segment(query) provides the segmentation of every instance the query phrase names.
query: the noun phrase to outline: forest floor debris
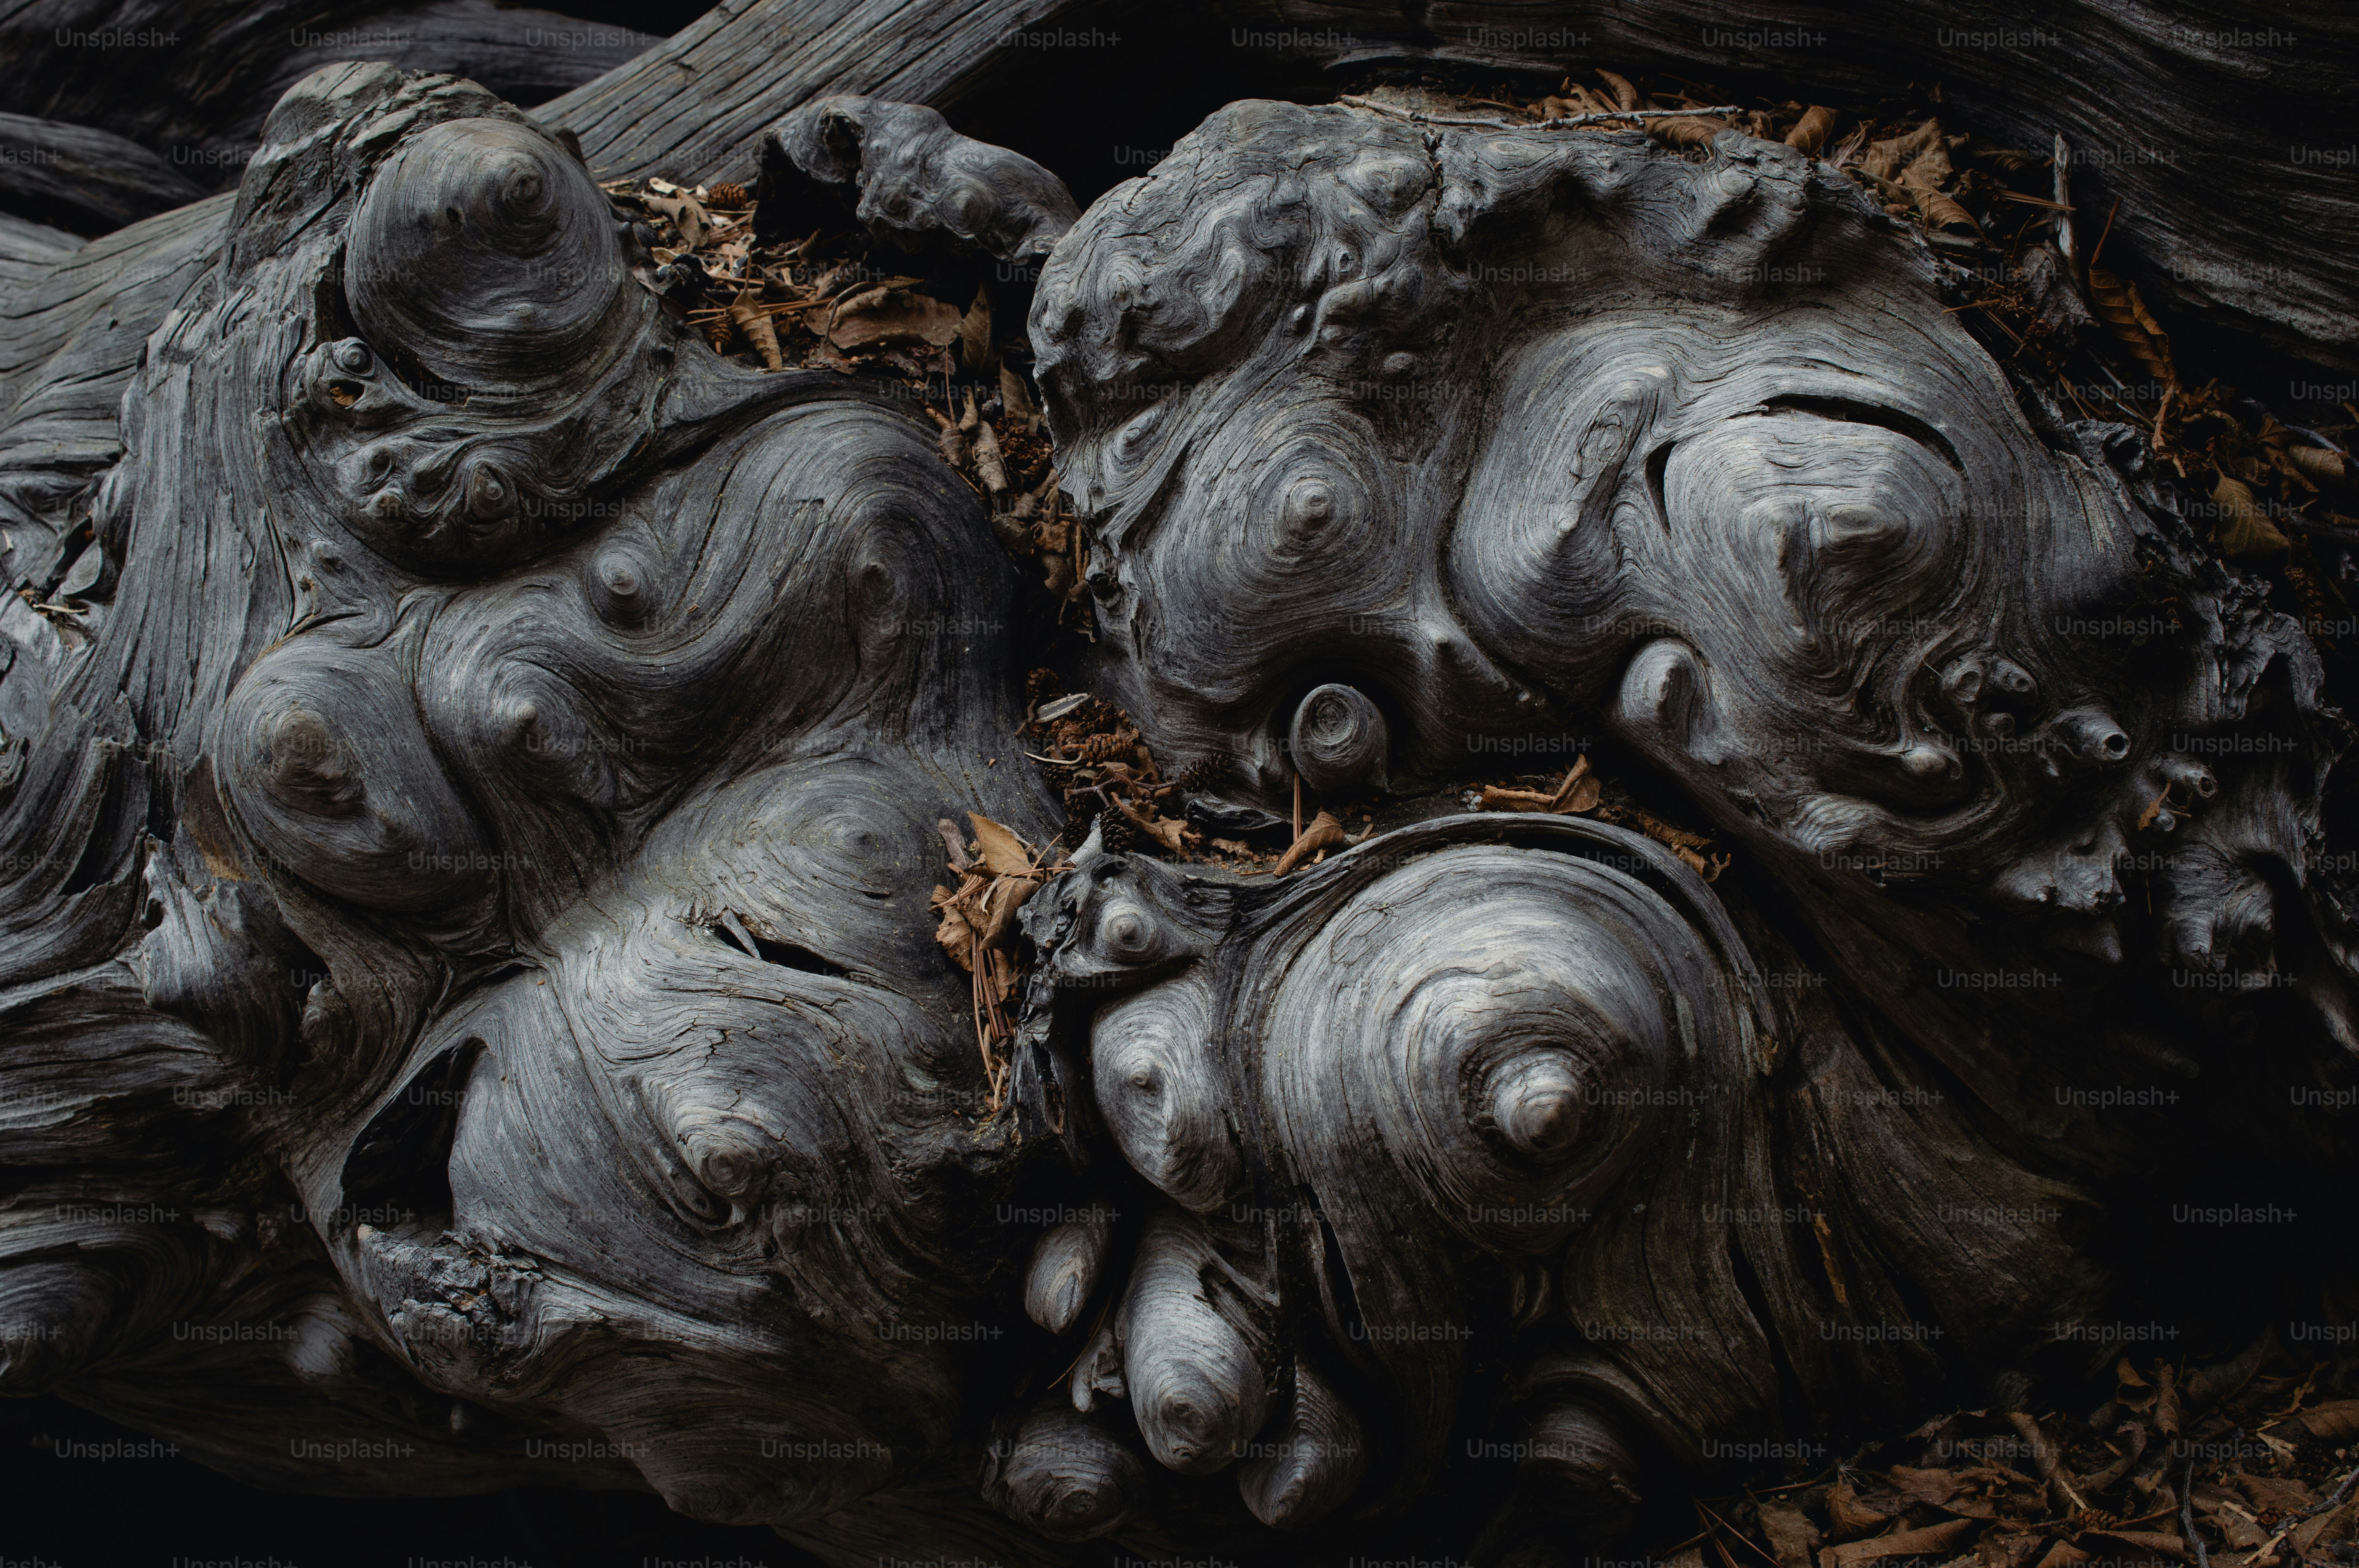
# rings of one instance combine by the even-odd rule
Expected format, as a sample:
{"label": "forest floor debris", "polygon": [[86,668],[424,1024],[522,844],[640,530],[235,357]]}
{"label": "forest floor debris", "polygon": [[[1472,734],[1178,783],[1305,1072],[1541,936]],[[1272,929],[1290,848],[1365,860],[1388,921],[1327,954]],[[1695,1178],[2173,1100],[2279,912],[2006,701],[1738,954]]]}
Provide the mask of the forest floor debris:
{"label": "forest floor debris", "polygon": [[932,268],[876,246],[860,232],[816,230],[799,238],[764,241],[755,233],[756,200],[740,185],[687,187],[657,178],[608,182],[603,187],[620,215],[641,225],[654,266],[640,281],[720,352],[758,370],[823,370],[883,377],[904,387],[934,425],[941,458],[985,503],[995,535],[1009,556],[1037,570],[1060,623],[1088,636],[1087,540],[1058,487],[1049,439],[1027,376],[1029,351],[1022,320],[994,308],[991,289],[966,267]]}
{"label": "forest floor debris", "polygon": [[[2113,1373],[2111,1395],[2086,1415],[1994,1405],[1938,1415],[1900,1437],[1867,1444],[1830,1467],[1787,1461],[1757,1469],[1736,1491],[1696,1498],[1693,1534],[1646,1542],[1643,1555],[1672,1568],[1728,1568],[1741,1561],[1783,1568],[1900,1568],[1910,1562],[1951,1568],[2134,1568],[2182,1563],[2202,1568],[2323,1568],[2359,1561],[2359,1399],[2345,1396],[2359,1376],[2348,1346],[2324,1357],[2295,1353],[2270,1330],[2235,1357],[2193,1368],[2121,1356]],[[1810,1444],[1767,1444],[1775,1451],[1805,1451]]]}

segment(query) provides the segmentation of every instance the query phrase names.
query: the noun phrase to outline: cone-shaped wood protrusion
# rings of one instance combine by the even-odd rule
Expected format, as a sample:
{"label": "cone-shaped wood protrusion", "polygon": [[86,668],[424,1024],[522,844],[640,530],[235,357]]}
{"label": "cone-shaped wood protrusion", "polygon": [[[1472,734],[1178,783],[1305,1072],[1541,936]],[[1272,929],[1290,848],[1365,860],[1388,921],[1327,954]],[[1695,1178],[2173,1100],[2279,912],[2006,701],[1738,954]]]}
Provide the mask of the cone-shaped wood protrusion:
{"label": "cone-shaped wood protrusion", "polygon": [[1281,1435],[1256,1444],[1238,1471],[1239,1490],[1249,1510],[1265,1524],[1280,1529],[1307,1524],[1327,1515],[1349,1498],[1365,1471],[1365,1437],[1356,1418],[1310,1367],[1297,1366],[1293,1403]]}
{"label": "cone-shaped wood protrusion", "polygon": [[1623,1522],[1640,1499],[1636,1488],[1638,1464],[1614,1422],[1587,1404],[1567,1403],[1536,1411],[1526,1427],[1518,1473],[1520,1490],[1534,1503],[1562,1517],[1602,1527]]}
{"label": "cone-shaped wood protrusion", "polygon": [[1027,1315],[1043,1329],[1060,1336],[1073,1327],[1094,1292],[1103,1270],[1111,1231],[1111,1211],[1093,1205],[1073,1220],[1059,1224],[1045,1233],[1036,1244],[1027,1273],[1025,1303]]}
{"label": "cone-shaped wood protrusion", "polygon": [[986,1470],[984,1494],[1003,1513],[1053,1541],[1092,1540],[1121,1527],[1138,1508],[1149,1479],[1144,1463],[1113,1435],[1053,1398],[1027,1418],[1004,1453],[995,1447]]}
{"label": "cone-shaped wood protrusion", "polygon": [[1344,794],[1384,783],[1389,735],[1385,717],[1371,699],[1353,687],[1332,683],[1316,688],[1304,698],[1293,717],[1289,739],[1296,769],[1310,786],[1322,795]]}
{"label": "cone-shaped wood protrusion", "polygon": [[446,402],[494,390],[513,395],[581,385],[587,367],[614,348],[623,335],[609,318],[625,296],[628,276],[609,205],[584,168],[551,136],[522,121],[478,116],[432,126],[410,137],[374,178],[348,230],[345,280],[353,318],[370,342],[412,354],[424,376],[449,387]]}
{"label": "cone-shaped wood protrusion", "polygon": [[1212,1053],[1213,1005],[1209,973],[1199,970],[1109,1006],[1092,1028],[1092,1054],[1098,1107],[1128,1163],[1170,1197],[1200,1214],[1219,1206],[1238,1179],[1239,1159],[1225,1119],[1226,1097]]}
{"label": "cone-shaped wood protrusion", "polygon": [[1125,1374],[1135,1415],[1153,1457],[1171,1469],[1192,1475],[1212,1474],[1233,1462],[1262,1427],[1267,1414],[1266,1374],[1261,1356],[1237,1320],[1237,1303],[1210,1300],[1208,1278],[1220,1278],[1225,1269],[1199,1225],[1173,1212],[1156,1219],[1143,1238],[1120,1316]]}

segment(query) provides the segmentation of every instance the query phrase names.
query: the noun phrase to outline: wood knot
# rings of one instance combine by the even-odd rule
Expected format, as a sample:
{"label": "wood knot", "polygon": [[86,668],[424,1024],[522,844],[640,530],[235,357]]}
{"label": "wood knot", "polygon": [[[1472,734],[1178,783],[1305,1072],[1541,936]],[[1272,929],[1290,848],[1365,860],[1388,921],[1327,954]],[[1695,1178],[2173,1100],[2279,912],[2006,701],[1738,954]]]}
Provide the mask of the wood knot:
{"label": "wood knot", "polygon": [[1288,741],[1298,771],[1308,784],[1322,795],[1343,794],[1382,783],[1389,741],[1386,722],[1373,700],[1353,687],[1330,683],[1311,690],[1297,708]]}

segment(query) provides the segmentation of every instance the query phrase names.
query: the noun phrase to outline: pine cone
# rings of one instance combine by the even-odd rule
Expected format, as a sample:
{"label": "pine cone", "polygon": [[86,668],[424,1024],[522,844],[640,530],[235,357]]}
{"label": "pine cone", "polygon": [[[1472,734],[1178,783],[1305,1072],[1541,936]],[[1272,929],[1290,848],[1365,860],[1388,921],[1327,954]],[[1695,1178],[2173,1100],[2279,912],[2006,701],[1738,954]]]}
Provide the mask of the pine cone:
{"label": "pine cone", "polygon": [[1181,791],[1195,792],[1210,788],[1221,771],[1210,758],[1199,758],[1186,764],[1180,771],[1173,782]]}
{"label": "pine cone", "polygon": [[1110,806],[1100,812],[1097,821],[1102,847],[1110,853],[1125,853],[1131,849],[1136,840],[1136,830],[1127,818],[1116,808]]}
{"label": "pine cone", "polygon": [[748,194],[742,185],[733,182],[725,182],[710,187],[706,206],[736,210],[748,205]]}
{"label": "pine cone", "polygon": [[1049,700],[1063,694],[1062,682],[1055,670],[1042,666],[1030,672],[1026,680],[1026,694],[1027,702],[1035,704]]}
{"label": "pine cone", "polygon": [[715,352],[726,352],[734,335],[734,326],[723,313],[707,321],[705,325],[705,334],[709,343]]}

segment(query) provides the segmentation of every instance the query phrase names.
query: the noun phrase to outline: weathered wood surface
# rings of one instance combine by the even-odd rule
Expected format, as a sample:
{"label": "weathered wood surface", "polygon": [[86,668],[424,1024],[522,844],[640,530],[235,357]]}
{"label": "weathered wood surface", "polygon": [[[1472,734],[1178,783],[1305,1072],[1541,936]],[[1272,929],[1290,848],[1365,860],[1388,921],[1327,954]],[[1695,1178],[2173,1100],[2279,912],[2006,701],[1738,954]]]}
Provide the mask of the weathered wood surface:
{"label": "weathered wood surface", "polygon": [[[2321,782],[2342,741],[2319,701],[2317,655],[2296,626],[2196,556],[2185,524],[2141,505],[2142,460],[2097,427],[2029,426],[2002,373],[1942,306],[1931,259],[1822,163],[1739,136],[1690,164],[1629,133],[1613,138],[1427,126],[1352,109],[1249,105],[1224,112],[1070,235],[1044,276],[1032,330],[1065,480],[1109,549],[1091,579],[1125,706],[1185,762],[1204,758],[1274,801],[1307,734],[1343,701],[1304,674],[1345,671],[1374,730],[1390,712],[1394,764],[1447,780],[1464,762],[1589,712],[1712,806],[1727,829],[2049,925],[2068,947],[2119,957],[2117,859],[2168,792],[2180,869],[2156,890],[2163,957],[2214,968],[2250,934],[2217,924],[2223,879],[2257,889],[2263,855],[2304,882]],[[2185,660],[2167,665],[2114,628],[2169,604],[2191,622]],[[2284,734],[2260,762],[2224,739],[2242,730]],[[1306,777],[1332,767],[1323,740],[1300,762]],[[2241,773],[2272,780],[2266,802],[2235,784]]]}
{"label": "weathered wood surface", "polygon": [[602,178],[663,172],[682,180],[750,179],[760,134],[806,101],[828,92],[939,105],[965,89],[973,92],[1009,61],[998,40],[1010,31],[1040,25],[1071,10],[1071,0],[962,0],[912,8],[877,5],[875,0],[756,0],[741,6],[719,6],[638,59],[542,106],[538,118],[574,132]]}
{"label": "weathered wood surface", "polygon": [[0,209],[28,221],[62,225],[78,232],[105,233],[142,219],[201,200],[211,189],[139,144],[105,131],[13,114],[0,114]]}
{"label": "weathered wood surface", "polygon": [[[192,163],[191,175],[231,174],[258,138],[261,110],[305,71],[333,59],[370,59],[470,75],[511,102],[548,102],[541,117],[578,132],[601,174],[670,173],[690,181],[745,176],[758,133],[810,97],[842,91],[931,104],[1039,132],[1057,121],[1005,108],[1033,92],[1074,91],[1096,69],[1137,69],[1106,39],[1153,38],[1156,55],[1189,62],[1151,89],[1202,114],[1252,90],[1317,93],[1336,75],[1416,62],[1502,70],[1672,70],[1740,89],[1759,83],[1831,102],[1854,102],[1907,82],[1940,81],[1969,117],[1997,136],[2043,152],[2060,133],[2081,160],[2074,188],[2094,223],[2116,196],[2141,222],[2113,254],[2163,307],[2334,364],[2359,365],[2359,179],[2332,128],[2354,88],[2359,34],[2344,6],[2290,5],[2262,15],[2088,3],[2029,18],[2005,5],[1786,6],[1774,21],[1722,0],[1625,5],[1452,5],[1417,11],[1344,0],[1309,5],[1237,0],[1188,10],[1092,0],[947,0],[914,10],[862,0],[768,0],[717,8],[639,55],[615,26],[458,0],[419,8],[126,5],[92,2],[74,8],[27,6],[0,27],[0,97],[19,112],[102,127]],[[94,36],[172,34],[175,48],[53,49],[57,30]],[[1060,166],[1054,144],[1016,149]],[[1038,42],[1056,36],[1099,40],[1093,48]]]}
{"label": "weathered wood surface", "polygon": [[[446,71],[469,77],[505,99],[529,105],[561,94],[635,59],[658,40],[628,26],[582,20],[550,9],[496,5],[488,0],[433,0],[409,5],[375,0],[321,5],[310,0],[44,0],[0,6],[0,103],[17,114],[92,128],[132,142],[208,192],[233,185],[261,139],[263,119],[283,92],[319,67],[340,61],[378,61],[410,70]],[[0,206],[27,214],[0,186]]]}
{"label": "weathered wood surface", "polygon": [[[1037,960],[1015,1065],[1016,1124],[973,1114],[983,1097],[964,980],[931,940],[939,818],[981,811],[1044,839],[1057,818],[1011,741],[1013,572],[922,422],[887,388],[720,361],[658,306],[649,258],[544,124],[470,83],[352,65],[310,77],[277,110],[235,196],[87,243],[33,224],[0,226],[0,364],[12,569],[88,607],[52,623],[12,599],[0,681],[0,1391],[56,1391],[178,1438],[236,1474],[380,1496],[524,1481],[647,1487],[700,1518],[766,1522],[844,1563],[887,1549],[1076,1560],[1056,1541],[1264,1552],[1394,1541],[1416,1509],[1485,1560],[1578,1557],[1665,1469],[1837,1411],[1893,1414],[1996,1370],[2104,1355],[2055,1326],[2099,1322],[2118,1261],[2096,1237],[2122,1184],[2201,1136],[2347,1183],[2353,1151],[2332,1118],[2288,1119],[2284,1084],[2348,1085],[2354,906],[2320,787],[2344,742],[2288,618],[2201,554],[2130,432],[2066,422],[2012,385],[1944,309],[1932,257],[1799,154],[1733,134],[1686,156],[1639,136],[1438,128],[1368,109],[1241,103],[1066,228],[1071,205],[1039,168],[904,106],[798,103],[825,62],[947,92],[991,79],[951,45],[998,13],[945,10],[897,45],[848,22],[763,68],[669,102],[641,134],[658,59],[553,114],[597,163],[676,156],[701,93],[750,169],[874,194],[878,226],[1004,257],[1051,246],[1031,329],[1061,469],[1095,538],[1093,681],[1143,723],[1166,765],[1209,762],[1233,805],[1270,805],[1314,773],[1396,814],[1392,829],[1281,881],[1227,879],[1088,848],[1021,918]],[[1471,743],[1598,733],[1628,775],[1685,794],[1740,867],[1711,886],[1654,840],[1570,817],[1461,816],[1419,794],[1467,772]],[[2169,1078],[2190,1103],[2098,1114],[2105,1087]],[[717,16],[660,59],[743,56]]]}
{"label": "weathered wood surface", "polygon": [[1080,217],[1071,195],[1055,176],[1020,155],[961,135],[931,107],[847,95],[829,95],[798,109],[763,135],[758,222],[761,232],[787,235],[810,223],[855,224],[880,243],[904,254],[962,254],[1035,266]]}
{"label": "weathered wood surface", "polygon": [[[2091,0],[2032,16],[2003,4],[1788,5],[1768,19],[1757,8],[1720,0],[1540,5],[1472,1],[1413,8],[1353,0],[1278,5],[1245,0],[1187,8],[1061,0],[950,0],[912,14],[859,0],[758,0],[716,10],[631,64],[549,103],[542,116],[577,131],[600,171],[739,178],[755,135],[799,103],[826,91],[928,102],[981,125],[1050,80],[1071,93],[1093,71],[1187,61],[1140,90],[1205,114],[1251,91],[1323,96],[1334,78],[1386,65],[1435,64],[1499,71],[1660,71],[1838,103],[1867,101],[1908,82],[1939,82],[1969,119],[1997,137],[2044,154],[2059,134],[2079,153],[2075,197],[2096,227],[2116,197],[2139,222],[2106,253],[2134,271],[2168,321],[2182,313],[2334,364],[2359,365],[2359,177],[2335,127],[2359,81],[2359,21],[2342,5],[2299,3],[2253,14],[2199,5],[2136,6]],[[1023,122],[1041,142],[1013,145],[1054,168],[1102,159],[1093,133],[1091,153],[1059,152],[1069,129],[1052,116]],[[1130,59],[1104,39],[1154,38],[1154,59]],[[1060,34],[1096,47],[1036,43]]]}
{"label": "weathered wood surface", "polygon": [[[1160,1339],[1117,1320],[1126,1390],[1149,1454],[1184,1474],[1210,1469],[1262,1412],[1251,1385],[1309,1366],[1371,1433],[1393,1485],[1440,1468],[1476,1346],[1513,1342],[1528,1359],[1485,1436],[1527,1455],[1489,1549],[1532,1549],[1627,1514],[1647,1453],[1701,1458],[1720,1433],[1774,1432],[1778,1411],[1925,1400],[1962,1366],[2004,1366],[2100,1309],[2112,1261],[2086,1238],[2108,1185],[2174,1144],[2173,1119],[2075,1111],[2165,1054],[2213,1082],[2216,1139],[2277,1119],[2325,1180],[2349,1168],[2338,1136],[2267,1109],[2245,1075],[2348,1073],[2353,1028],[2349,880],[2322,830],[2321,786],[2347,741],[2307,637],[2207,557],[2130,431],[2065,421],[2006,375],[1945,310],[1934,256],[1821,163],[1735,134],[1687,158],[1643,136],[1420,124],[1401,113],[1248,103],[1227,109],[1086,214],[1043,271],[1031,332],[1064,481],[1093,524],[1098,688],[1114,693],[1175,765],[1210,765],[1243,797],[1279,805],[1296,775],[1412,792],[1595,726],[1625,765],[1678,783],[1749,869],[1709,892],[1658,846],[1653,895],[1579,883],[1579,864],[1532,859],[1549,828],[1442,823],[1386,834],[1281,894],[1228,894],[1125,861],[1089,866],[1026,907],[1046,963],[1018,1083],[1040,1129],[1093,1080],[1104,1142],[1217,1238],[1223,1261]],[[2222,999],[2283,987],[2261,1060],[2221,1058]],[[1127,1288],[1160,1300],[1158,1230],[1148,1231]],[[1152,1420],[1141,1399],[1179,1400],[1194,1425]],[[1359,734],[1387,739],[1339,769]]]}
{"label": "weathered wood surface", "polygon": [[[1014,719],[995,679],[1007,575],[962,486],[905,416],[823,375],[764,376],[725,366],[657,308],[589,176],[558,142],[474,87],[358,66],[323,74],[288,101],[241,194],[233,243],[154,345],[130,395],[129,458],[99,523],[124,541],[114,636],[66,661],[9,811],[10,1162],[19,1169],[5,1278],[12,1392],[76,1379],[76,1396],[195,1438],[245,1472],[336,1488],[430,1489],[538,1473],[523,1437],[603,1442],[581,1484],[640,1479],[706,1518],[819,1516],[923,1462],[965,1408],[951,1304],[1013,1269],[990,1254],[991,1147],[960,1114],[979,1094],[961,989],[943,975],[924,913],[935,816],[973,809],[1031,823],[1027,774],[984,767]],[[161,1375],[138,1358],[179,1315],[317,1295],[323,1270],[360,1290],[302,1330],[302,1410],[239,1425],[197,1407],[147,1416]],[[329,1473],[288,1456],[287,1432],[324,1444],[395,1444]],[[868,1363],[865,1416],[792,1368]],[[229,1173],[249,1135],[292,1156],[271,1174]],[[759,1453],[785,1422],[819,1462],[782,1465]],[[531,1386],[587,1405],[523,1416],[504,1407]],[[405,384],[353,329],[365,322],[411,367]],[[562,277],[570,314],[516,316]],[[657,1368],[679,1392],[632,1391],[633,1368]],[[88,1141],[102,1123],[132,1140],[108,1156]]]}
{"label": "weathered wood surface", "polygon": [[[60,589],[84,556],[92,578],[76,590],[112,585],[103,568],[110,556],[86,550],[95,481],[122,457],[125,392],[150,332],[214,260],[233,201],[223,195],[158,215],[86,244],[58,230],[9,219],[0,226],[0,276],[7,291],[7,332],[0,337],[0,564],[13,590],[28,587],[43,595]],[[38,616],[12,591],[0,605],[16,655],[0,697],[11,712],[43,713],[54,672],[71,650],[71,637]],[[6,745],[16,755],[39,725],[21,721],[5,726]],[[106,542],[117,560],[124,542],[118,532]],[[102,623],[106,611],[98,608],[86,621]]]}
{"label": "weathered wood surface", "polygon": [[2184,4],[2134,5],[2091,0],[2032,11],[2008,4],[1781,5],[1773,15],[1717,0],[1536,6],[1471,0],[1419,8],[1412,19],[1391,5],[1314,0],[1241,25],[1295,33],[1329,70],[1383,60],[1423,59],[1503,69],[1603,64],[1621,71],[1670,70],[1738,92],[1755,82],[1829,103],[1867,101],[1905,82],[1937,83],[1972,121],[2004,142],[2044,153],[2058,134],[2078,153],[2073,191],[2086,224],[2099,228],[2115,198],[2139,225],[2106,253],[2136,266],[2148,297],[2215,325],[2260,333],[2283,351],[2359,366],[2359,274],[2352,259],[2359,232],[2359,170],[2332,126],[2359,84],[2359,18],[2342,5],[2300,3],[2254,9]]}

